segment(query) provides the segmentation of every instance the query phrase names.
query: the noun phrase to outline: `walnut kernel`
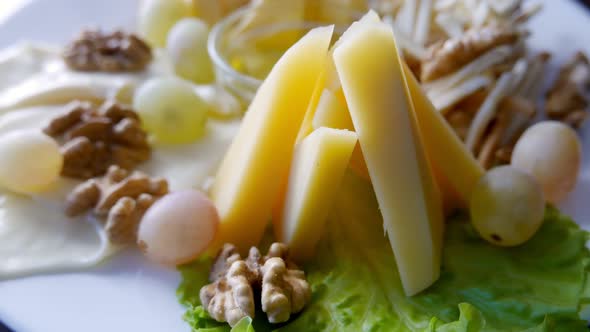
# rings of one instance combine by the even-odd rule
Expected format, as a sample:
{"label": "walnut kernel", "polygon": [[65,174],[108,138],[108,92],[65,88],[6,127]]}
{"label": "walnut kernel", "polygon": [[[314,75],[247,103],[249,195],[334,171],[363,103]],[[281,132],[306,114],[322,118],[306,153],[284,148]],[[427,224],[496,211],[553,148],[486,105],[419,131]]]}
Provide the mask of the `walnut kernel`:
{"label": "walnut kernel", "polygon": [[45,133],[62,142],[61,152],[64,157],[64,164],[61,175],[74,178],[87,179],[105,174],[109,166],[116,165],[126,169],[132,169],[139,164],[149,159],[151,152],[146,133],[141,127],[138,116],[134,111],[116,103],[106,102],[97,109],[88,103],[75,102],[67,106],[71,109],[63,115],[52,119],[44,129]]}
{"label": "walnut kernel", "polygon": [[91,209],[97,217],[106,219],[105,229],[110,241],[115,244],[130,244],[135,242],[137,229],[141,219],[149,207],[159,198],[168,193],[167,182],[163,179],[149,177],[145,174],[137,171],[129,172],[117,166],[111,166],[105,176],[88,180],[75,187],[66,199],[65,211],[68,216],[74,216],[82,214]]}
{"label": "walnut kernel", "polygon": [[152,52],[150,47],[141,39],[134,34],[130,34],[120,31],[115,31],[111,33],[106,33],[99,30],[88,30],[83,32],[77,38],[66,47],[63,53],[63,57],[65,62],[71,69],[79,71],[102,71],[107,72],[140,71],[145,69],[152,59]]}
{"label": "walnut kernel", "polygon": [[270,246],[267,256],[262,257],[257,248],[251,248],[248,257],[243,261],[234,245],[228,244],[224,246],[218,255],[209,276],[211,283],[203,287],[200,292],[200,297],[202,304],[211,317],[221,322],[228,322],[232,327],[245,316],[254,317],[255,300],[254,295],[260,291],[261,296],[260,300],[262,309],[267,315],[269,322],[278,323],[287,321],[292,314],[301,311],[310,300],[311,292],[303,271],[299,270],[288,258],[287,246],[280,243],[275,243]]}

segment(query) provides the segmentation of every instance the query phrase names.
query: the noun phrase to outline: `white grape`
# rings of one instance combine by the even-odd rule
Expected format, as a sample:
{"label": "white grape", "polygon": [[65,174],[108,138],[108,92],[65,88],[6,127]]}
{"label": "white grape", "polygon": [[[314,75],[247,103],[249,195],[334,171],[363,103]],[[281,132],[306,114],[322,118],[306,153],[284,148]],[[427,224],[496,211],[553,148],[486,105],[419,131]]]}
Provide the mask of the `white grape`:
{"label": "white grape", "polygon": [[170,31],[167,38],[166,47],[168,53],[173,63],[176,74],[183,78],[200,84],[210,83],[214,80],[213,67],[207,51],[208,27],[204,21],[194,18],[184,18],[176,23]]}
{"label": "white grape", "polygon": [[183,0],[144,0],[140,8],[138,18],[138,32],[152,47],[165,47],[166,39],[169,31],[174,25],[178,21],[183,18],[191,15],[191,8],[188,2]]}
{"label": "white grape", "polygon": [[29,130],[20,130],[3,134],[0,138],[0,187],[19,193],[34,193],[42,191],[59,177],[63,164],[63,157],[59,150],[59,146],[55,140],[39,131]]}
{"label": "white grape", "polygon": [[219,217],[216,209],[211,200],[204,194],[195,190],[187,190],[172,193],[165,196],[155,203],[146,213],[142,219],[138,232],[138,243],[140,248],[149,259],[158,263],[171,266],[186,263],[196,258],[207,249],[214,239],[219,222]]}
{"label": "white grape", "polygon": [[565,124],[555,121],[543,121],[528,128],[518,141],[513,151],[511,164],[535,177],[540,184],[547,200],[553,203],[557,203],[564,199],[575,187],[582,162],[582,150],[580,141],[575,131]]}
{"label": "white grape", "polygon": [[541,188],[532,176],[511,166],[502,166],[493,169],[483,176],[473,190],[470,202],[470,211],[472,223],[481,237],[493,244],[501,246],[514,246],[522,244],[531,238],[541,226],[544,214],[544,200]]}
{"label": "white grape", "polygon": [[204,134],[210,105],[197,94],[190,83],[174,77],[152,78],[140,86],[135,93],[133,104],[138,113],[147,132],[154,136],[157,142],[168,144],[180,144],[193,142]]}

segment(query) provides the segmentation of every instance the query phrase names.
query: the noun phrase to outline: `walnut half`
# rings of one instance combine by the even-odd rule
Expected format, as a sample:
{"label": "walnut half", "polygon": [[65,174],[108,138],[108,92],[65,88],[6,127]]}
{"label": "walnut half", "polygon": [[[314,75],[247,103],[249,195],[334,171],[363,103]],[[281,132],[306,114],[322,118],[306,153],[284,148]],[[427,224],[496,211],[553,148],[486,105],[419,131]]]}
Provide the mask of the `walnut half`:
{"label": "walnut half", "polygon": [[286,245],[279,243],[273,243],[270,248],[268,254],[264,259],[264,263],[260,269],[260,273],[262,278],[261,303],[263,311],[267,314],[269,322],[274,323],[286,322],[292,313],[300,312],[309,301],[311,297],[311,293],[310,288],[303,271],[289,266],[291,263],[286,261],[288,251]]}
{"label": "walnut half", "polygon": [[218,255],[210,273],[210,279],[212,283],[203,287],[200,292],[200,299],[206,311],[217,321],[226,322],[233,326],[246,316],[254,318],[255,306],[254,294],[262,294],[260,299],[262,309],[267,315],[269,322],[278,323],[287,321],[293,313],[301,311],[311,298],[311,291],[303,271],[298,269],[288,258],[287,246],[281,243],[275,243],[270,246],[267,256],[262,257],[257,248],[252,247],[247,258],[243,261],[234,245],[228,244],[224,246]]}
{"label": "walnut half", "polygon": [[66,47],[63,53],[63,58],[68,67],[74,70],[81,71],[126,72],[132,72],[144,70],[152,59],[152,52],[150,46],[134,34],[129,34],[119,30],[111,33],[106,33],[99,30],[85,30],[77,38]]}
{"label": "walnut half", "polygon": [[116,103],[108,102],[97,108],[88,103],[74,102],[69,105],[68,112],[51,120],[44,130],[45,133],[62,142],[61,150],[64,160],[62,175],[73,178],[86,179],[103,175],[111,165],[117,165],[125,169],[133,169],[136,165],[149,159],[151,154],[151,149],[148,143],[147,135],[141,127],[139,118],[134,111]]}
{"label": "walnut half", "polygon": [[149,177],[145,174],[137,171],[130,172],[117,166],[111,166],[105,176],[88,180],[75,187],[66,199],[65,211],[68,216],[76,216],[82,214],[91,209],[96,216],[102,219],[106,219],[105,229],[110,241],[114,244],[130,244],[135,243],[139,222],[149,207],[159,198],[168,193],[168,183],[163,179]]}

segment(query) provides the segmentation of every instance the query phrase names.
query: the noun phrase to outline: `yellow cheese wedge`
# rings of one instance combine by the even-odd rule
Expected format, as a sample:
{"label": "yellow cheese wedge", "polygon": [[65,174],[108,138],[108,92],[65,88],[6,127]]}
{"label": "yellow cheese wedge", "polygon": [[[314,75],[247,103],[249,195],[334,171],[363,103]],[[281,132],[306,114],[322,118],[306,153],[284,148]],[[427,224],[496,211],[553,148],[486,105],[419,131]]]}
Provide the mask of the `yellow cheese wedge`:
{"label": "yellow cheese wedge", "polygon": [[435,108],[421,88],[417,80],[409,68],[404,65],[404,71],[409,92],[412,100],[413,106],[427,154],[435,171],[438,183],[443,195],[446,210],[457,208],[467,208],[471,193],[473,187],[484,173],[483,169],[443,117]]}
{"label": "yellow cheese wedge", "polygon": [[[306,110],[305,116],[298,134],[297,138],[297,142],[300,142],[302,140],[313,131],[313,121],[315,117],[318,107],[326,82],[326,69],[324,68],[319,74],[313,93]],[[328,57],[326,55],[326,62],[328,61]]]}
{"label": "yellow cheese wedge", "polygon": [[[332,56],[333,50],[339,45],[340,41],[339,39],[332,48],[326,67],[326,74],[325,93],[320,98],[316,112],[312,123],[313,128],[328,127],[332,128],[354,130],[354,127],[348,109],[347,104]],[[350,161],[350,168],[358,175],[369,181],[369,176],[363,154],[358,142]],[[370,11],[360,19],[356,24],[377,23],[381,22],[379,17],[374,11]],[[358,2],[352,6],[359,6]]]}
{"label": "yellow cheese wedge", "polygon": [[[324,89],[320,96],[312,123],[313,128],[328,127],[332,128],[354,130],[351,118],[345,101],[341,100],[335,93],[327,89]],[[342,93],[341,89],[337,90]]]}
{"label": "yellow cheese wedge", "polygon": [[395,256],[405,293],[411,296],[432,285],[439,277],[442,245],[443,215],[441,200],[418,130],[411,101],[407,91],[401,61],[391,28],[383,23],[355,23],[345,32],[333,53],[334,60],[376,195],[386,231]]}
{"label": "yellow cheese wedge", "polygon": [[[312,122],[320,98],[321,92],[324,88],[326,77],[325,67],[320,73],[317,80],[303,120],[296,139],[295,144],[299,143],[308,135],[313,131]],[[289,170],[288,168],[281,177],[282,179],[278,196],[272,210],[272,214],[273,228],[276,230],[281,228],[281,224],[280,221],[283,210],[285,197],[288,183]]]}
{"label": "yellow cheese wedge", "polygon": [[[327,88],[323,92],[319,100],[315,114],[312,123],[313,128],[328,127],[332,128],[354,130],[354,128],[342,89],[341,87],[337,87],[336,93]],[[350,163],[350,168],[358,175],[369,181],[369,176],[363,154],[359,144],[358,143],[353,152]]]}
{"label": "yellow cheese wedge", "polygon": [[[330,50],[324,73],[325,77],[324,87],[319,93],[317,105],[312,122],[313,128],[328,127],[332,128],[354,130],[352,122],[347,106],[346,101],[334,62],[332,55],[334,47],[338,45],[339,41],[337,41],[333,48]],[[370,18],[362,18],[366,20]]]}
{"label": "yellow cheese wedge", "polygon": [[364,179],[370,181],[370,178],[368,170],[361,147],[358,142],[353,152],[350,163],[349,167],[359,176]]}
{"label": "yellow cheese wedge", "polygon": [[300,262],[313,257],[316,245],[321,237],[326,220],[338,191],[357,140],[356,132],[322,127],[315,130],[297,145],[292,163],[280,229],[275,229],[276,238],[289,245],[291,254],[294,259]]}
{"label": "yellow cheese wedge", "polygon": [[320,72],[324,68],[326,57],[334,27],[323,27],[312,30],[289,49],[274,67],[257,92],[244,118],[241,126],[222,162],[211,190],[211,195],[220,215],[220,226],[214,248],[226,242],[233,243],[243,251],[258,243],[271,216],[271,210],[279,193],[283,174],[287,172],[292,158],[294,144]]}
{"label": "yellow cheese wedge", "polygon": [[[331,91],[335,95],[344,103],[346,102],[344,95],[342,91],[342,86],[336,68],[335,64],[333,60],[333,50],[338,46],[342,39],[338,39],[334,44],[330,50],[328,59],[326,64],[326,68],[325,72],[326,76],[325,88]],[[380,19],[377,13],[371,10],[360,19],[356,24],[375,23],[379,23]],[[342,2],[342,0],[327,0],[330,1]],[[355,1],[366,1],[364,0],[352,0]]]}

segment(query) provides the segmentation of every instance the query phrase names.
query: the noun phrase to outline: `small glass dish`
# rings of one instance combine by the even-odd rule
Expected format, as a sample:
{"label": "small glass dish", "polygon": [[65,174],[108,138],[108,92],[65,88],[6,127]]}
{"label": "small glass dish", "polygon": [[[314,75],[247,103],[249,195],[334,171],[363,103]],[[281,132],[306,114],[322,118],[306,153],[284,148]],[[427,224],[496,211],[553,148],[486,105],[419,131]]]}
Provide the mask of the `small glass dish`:
{"label": "small glass dish", "polygon": [[250,6],[243,7],[225,18],[216,24],[211,31],[208,42],[208,51],[213,63],[218,88],[230,93],[238,99],[244,110],[251,101],[258,88],[272,67],[290,46],[306,33],[313,28],[333,24],[335,25],[335,32],[333,42],[355,21],[363,15],[361,11],[334,5],[330,6],[328,15],[320,16],[317,9],[306,5],[304,19],[296,22],[275,22],[260,25],[246,32],[236,31],[245,17],[252,10]]}

